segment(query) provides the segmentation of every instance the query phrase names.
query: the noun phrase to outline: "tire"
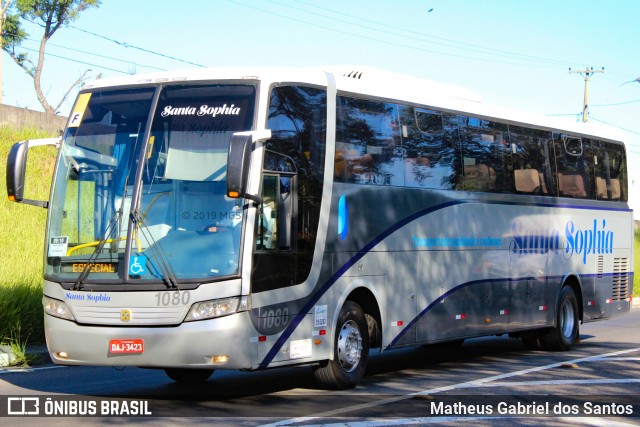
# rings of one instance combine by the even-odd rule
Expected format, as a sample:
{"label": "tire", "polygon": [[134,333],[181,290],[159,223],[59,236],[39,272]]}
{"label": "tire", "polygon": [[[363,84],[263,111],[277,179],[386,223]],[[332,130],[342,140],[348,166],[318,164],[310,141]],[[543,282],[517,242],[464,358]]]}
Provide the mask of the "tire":
{"label": "tire", "polygon": [[540,340],[543,349],[547,350],[566,351],[571,349],[573,345],[577,342],[579,333],[579,315],[577,299],[573,290],[570,286],[564,286],[561,291],[556,312],[556,326],[550,329],[540,336]]}
{"label": "tire", "polygon": [[173,380],[180,383],[193,384],[202,383],[206,381],[210,378],[214,371],[213,369],[198,369],[176,368],[165,368],[164,370],[167,376]]}
{"label": "tire", "polygon": [[313,373],[317,383],[323,388],[336,389],[347,389],[356,387],[364,376],[368,359],[370,345],[368,325],[361,307],[357,303],[346,301],[339,314],[333,346],[333,360],[329,360],[314,369]]}

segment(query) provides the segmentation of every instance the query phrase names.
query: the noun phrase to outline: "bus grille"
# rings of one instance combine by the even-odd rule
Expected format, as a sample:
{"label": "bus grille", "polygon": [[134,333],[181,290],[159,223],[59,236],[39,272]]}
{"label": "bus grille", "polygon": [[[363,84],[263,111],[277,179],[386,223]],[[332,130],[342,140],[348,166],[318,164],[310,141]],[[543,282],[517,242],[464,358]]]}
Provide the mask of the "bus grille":
{"label": "bus grille", "polygon": [[612,282],[612,301],[621,301],[629,298],[629,262],[628,258],[614,258],[614,264]]}
{"label": "bus grille", "polygon": [[[100,325],[136,326],[141,325],[173,325],[180,324],[184,318],[188,307],[111,307],[80,306],[74,308],[74,315],[78,323]],[[121,316],[123,311],[129,311],[129,320],[123,321]]]}
{"label": "bus grille", "polygon": [[604,257],[603,255],[599,255],[598,257],[597,266],[597,278],[601,279],[602,277],[603,279],[604,267]]}

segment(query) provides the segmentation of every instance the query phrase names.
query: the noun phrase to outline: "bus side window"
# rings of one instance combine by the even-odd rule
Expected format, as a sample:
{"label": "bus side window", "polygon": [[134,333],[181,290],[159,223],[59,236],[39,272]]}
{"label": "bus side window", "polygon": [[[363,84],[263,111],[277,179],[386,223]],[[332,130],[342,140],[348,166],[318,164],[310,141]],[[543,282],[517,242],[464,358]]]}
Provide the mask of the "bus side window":
{"label": "bus side window", "polygon": [[625,201],[626,197],[623,191],[626,187],[626,174],[622,165],[624,165],[624,153],[622,148],[617,145],[596,140],[592,140],[593,148],[593,160],[595,175],[596,198],[604,200]]}
{"label": "bus side window", "polygon": [[455,188],[457,163],[459,159],[457,155],[454,143],[457,139],[457,117],[452,114],[411,106],[400,105],[398,108],[400,121],[404,156],[404,182],[406,187],[430,188],[439,189],[450,189]]}
{"label": "bus side window", "polygon": [[398,113],[396,104],[376,101],[339,97],[338,102],[336,133],[336,150],[335,177],[337,181],[373,185],[387,185],[404,186],[403,154],[402,139],[398,122]]}
{"label": "bus side window", "polygon": [[511,162],[511,151],[508,140],[507,125],[501,123],[473,117],[459,117],[460,133],[464,179],[458,188],[467,191],[486,191],[493,192],[512,191],[504,184],[510,180],[507,173],[507,167]]}
{"label": "bus side window", "polygon": [[544,195],[549,194],[549,188],[553,188],[552,184],[552,179],[551,162],[549,156],[548,142],[550,138],[550,133],[544,131],[524,128],[512,125],[509,125],[509,139],[511,147],[513,160],[512,164],[514,179],[515,193],[536,194]]}
{"label": "bus side window", "polygon": [[585,159],[586,152],[583,142],[581,138],[568,135],[564,135],[554,134],[554,142],[555,156],[557,168],[557,182],[559,195],[564,197],[583,198],[591,197],[591,191],[589,175],[589,168]]}

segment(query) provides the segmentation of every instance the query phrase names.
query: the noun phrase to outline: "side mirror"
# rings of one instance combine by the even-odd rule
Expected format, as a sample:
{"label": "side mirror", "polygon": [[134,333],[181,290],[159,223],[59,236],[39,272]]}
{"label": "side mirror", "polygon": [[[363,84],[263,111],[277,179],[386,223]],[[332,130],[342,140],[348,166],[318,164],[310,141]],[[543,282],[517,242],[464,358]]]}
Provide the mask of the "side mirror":
{"label": "side mirror", "polygon": [[24,199],[25,175],[27,164],[27,156],[29,148],[36,146],[47,145],[54,145],[59,146],[61,138],[47,138],[35,140],[19,142],[13,145],[7,157],[6,176],[7,193],[10,201],[29,204],[46,208],[48,207],[48,202]]}
{"label": "side mirror", "polygon": [[28,141],[23,141],[14,144],[11,148],[7,158],[6,173],[6,181],[8,197],[10,201],[18,202],[22,202],[24,193],[24,187],[28,148]]}
{"label": "side mirror", "polygon": [[231,139],[228,153],[227,168],[227,196],[233,198],[245,197],[248,180],[252,148],[252,139],[250,135],[242,135],[234,134]]}
{"label": "side mirror", "polygon": [[247,189],[253,145],[254,142],[265,140],[271,137],[271,132],[268,130],[260,132],[255,131],[235,133],[231,139],[229,147],[227,163],[227,196],[231,198],[245,198],[259,203],[262,201],[260,196],[247,193]]}

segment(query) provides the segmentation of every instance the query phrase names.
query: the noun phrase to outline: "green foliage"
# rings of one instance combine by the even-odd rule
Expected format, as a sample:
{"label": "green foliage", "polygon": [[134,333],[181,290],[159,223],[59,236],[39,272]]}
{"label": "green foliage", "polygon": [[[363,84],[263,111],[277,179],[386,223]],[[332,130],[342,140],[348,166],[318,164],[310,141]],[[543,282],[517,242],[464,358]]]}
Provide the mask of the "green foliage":
{"label": "green foliage", "polygon": [[16,8],[21,17],[32,22],[38,23],[45,28],[45,37],[48,38],[61,26],[69,23],[77,19],[79,13],[91,7],[100,5],[100,0],[16,0]]}
{"label": "green foliage", "polygon": [[28,366],[33,361],[33,357],[27,353],[26,349],[28,337],[22,337],[20,323],[14,328],[13,328],[9,337],[0,341],[0,345],[7,345],[11,350],[11,352],[15,358],[10,364],[12,366]]}
{"label": "green foliage", "polygon": [[[42,279],[43,242],[46,218],[46,210],[32,206],[9,202],[6,196],[0,199],[0,275],[0,341],[5,341],[10,337],[14,337],[17,330],[28,331],[26,339],[36,342],[43,342]],[[40,200],[47,200],[55,159],[55,149],[51,147],[37,147],[29,151],[25,197]],[[5,183],[5,164],[10,147],[17,141],[54,136],[43,132],[28,129],[17,131],[5,126],[0,126],[0,182]]]}
{"label": "green foliage", "polygon": [[[60,107],[74,86],[79,85],[84,79],[87,71],[75,82],[63,97],[59,104],[55,107],[48,102],[41,86],[41,80],[46,44],[49,40],[60,27],[76,20],[81,12],[91,7],[96,7],[100,6],[100,0],[16,0],[12,7],[6,15],[7,32],[0,27],[2,31],[0,38],[2,50],[6,51],[15,62],[30,76],[34,79],[34,85],[37,97],[42,106],[47,113],[54,114]],[[39,25],[44,29],[38,54],[38,59],[35,63],[24,50],[20,51],[20,45],[28,36],[22,29],[21,20],[25,20]]]}

